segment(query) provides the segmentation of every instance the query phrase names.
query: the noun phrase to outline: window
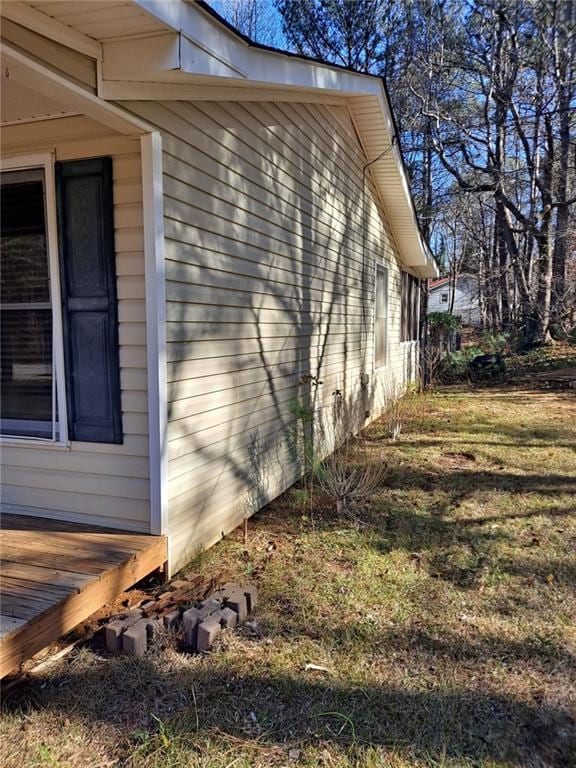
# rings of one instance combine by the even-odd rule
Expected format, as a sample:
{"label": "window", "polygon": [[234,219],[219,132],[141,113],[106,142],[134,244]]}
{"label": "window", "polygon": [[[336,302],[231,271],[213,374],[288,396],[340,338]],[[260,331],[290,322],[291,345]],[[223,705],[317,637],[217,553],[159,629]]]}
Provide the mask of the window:
{"label": "window", "polygon": [[63,440],[66,436],[66,428],[58,417],[58,413],[65,413],[63,386],[63,360],[57,255],[55,251],[55,212],[53,199],[47,193],[47,185],[52,179],[50,158],[44,158],[43,164],[35,167],[16,167],[7,163],[0,176],[1,240],[0,319],[1,323],[0,378],[2,393],[0,412],[0,433],[15,437]]}
{"label": "window", "polygon": [[407,272],[403,271],[401,279],[401,311],[400,334],[400,341],[406,341],[417,340],[419,335],[419,314],[420,292],[420,280]]}
{"label": "window", "polygon": [[441,303],[448,303],[448,293],[442,293],[441,296]]}
{"label": "window", "polygon": [[388,272],[387,268],[381,265],[377,265],[376,270],[375,309],[374,335],[375,339],[375,344],[374,355],[376,367],[380,367],[386,364],[387,358],[387,325],[388,303]]}
{"label": "window", "polygon": [[99,158],[53,163],[50,154],[33,158],[8,160],[3,163],[0,184],[2,214],[0,235],[1,241],[0,317],[1,323],[0,372],[2,391],[0,414],[0,433],[3,437],[65,442],[70,440],[118,444],[123,440],[120,384],[113,213],[112,158]]}

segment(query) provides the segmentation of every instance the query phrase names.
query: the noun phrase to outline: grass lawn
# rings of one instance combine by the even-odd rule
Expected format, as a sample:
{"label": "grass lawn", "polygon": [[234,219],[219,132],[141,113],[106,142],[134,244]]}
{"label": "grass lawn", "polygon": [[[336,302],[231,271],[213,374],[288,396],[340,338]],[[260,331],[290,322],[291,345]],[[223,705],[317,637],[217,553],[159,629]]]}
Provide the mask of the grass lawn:
{"label": "grass lawn", "polygon": [[257,582],[261,600],[253,620],[235,633],[223,637],[214,653],[206,657],[182,655],[171,648],[156,648],[142,659],[110,658],[96,648],[82,648],[47,669],[5,701],[0,736],[0,762],[3,768],[48,766],[88,768],[122,766],[128,768],[322,766],[333,768],[406,768],[416,766],[531,766],[576,766],[576,520],[576,398],[573,392],[530,392],[506,389],[445,389],[412,406],[399,442],[390,445],[380,421],[363,433],[367,451],[376,443],[386,445],[391,469],[380,492],[358,513],[368,525],[339,520],[329,508],[318,512],[312,524],[285,496],[251,520],[247,547],[238,531],[190,566],[195,570]]}

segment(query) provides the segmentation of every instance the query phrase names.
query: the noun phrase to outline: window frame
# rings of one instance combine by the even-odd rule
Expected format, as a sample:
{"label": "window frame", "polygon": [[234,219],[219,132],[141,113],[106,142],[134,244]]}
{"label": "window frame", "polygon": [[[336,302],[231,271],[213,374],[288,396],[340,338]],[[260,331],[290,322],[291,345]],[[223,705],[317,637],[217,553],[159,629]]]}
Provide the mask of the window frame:
{"label": "window frame", "polygon": [[[389,341],[388,337],[389,325],[388,321],[389,317],[389,300],[390,296],[389,291],[390,273],[389,266],[383,261],[376,261],[374,272],[374,298],[373,321],[373,360],[374,370],[379,370],[387,367],[389,359]],[[384,360],[378,361],[376,356],[377,352],[377,336],[378,306],[377,302],[378,284],[378,279],[379,269],[385,276],[385,286],[386,314],[384,318],[384,327],[385,331],[384,346]]]}
{"label": "window frame", "polygon": [[400,283],[400,343],[412,343],[420,341],[420,310],[421,288],[421,280],[416,276],[406,270],[402,269]]}
{"label": "window frame", "polygon": [[8,435],[0,434],[0,444],[13,444],[43,446],[68,446],[68,430],[62,311],[61,301],[59,256],[54,163],[54,153],[48,153],[1,157],[0,162],[0,172],[41,169],[44,174],[46,237],[50,286],[50,299],[52,314],[52,365],[54,385],[53,390],[53,414],[57,412],[57,418],[52,421],[52,438],[31,436]]}

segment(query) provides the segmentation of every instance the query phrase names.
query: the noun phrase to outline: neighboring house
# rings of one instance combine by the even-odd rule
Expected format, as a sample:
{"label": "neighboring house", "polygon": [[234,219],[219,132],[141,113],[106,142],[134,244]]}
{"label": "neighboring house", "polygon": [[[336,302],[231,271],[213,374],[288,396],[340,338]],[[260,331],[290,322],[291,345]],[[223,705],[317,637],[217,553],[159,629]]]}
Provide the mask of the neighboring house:
{"label": "neighboring house", "polygon": [[464,325],[481,326],[481,318],[478,294],[478,283],[476,278],[467,274],[462,274],[455,279],[446,277],[438,279],[434,279],[429,282],[428,293],[428,312],[451,312],[454,316],[459,317]]}
{"label": "neighboring house", "polygon": [[437,276],[436,266],[419,232],[390,108],[382,80],[251,44],[201,4],[183,1],[51,2],[5,2],[2,7],[2,499],[5,510],[72,522],[168,536],[171,572],[290,485],[297,476],[284,440],[294,400],[313,390],[318,410],[329,418],[337,391],[359,411],[358,426],[378,416],[388,391],[417,376],[419,280]]}

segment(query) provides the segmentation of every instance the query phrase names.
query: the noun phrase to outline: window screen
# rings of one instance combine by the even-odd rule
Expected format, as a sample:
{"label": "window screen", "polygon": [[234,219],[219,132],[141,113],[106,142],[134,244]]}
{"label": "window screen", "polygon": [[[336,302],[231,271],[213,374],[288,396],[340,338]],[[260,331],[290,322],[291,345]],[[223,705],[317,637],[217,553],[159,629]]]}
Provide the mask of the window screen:
{"label": "window screen", "polygon": [[375,326],[374,330],[375,344],[375,366],[378,367],[385,365],[387,360],[387,325],[388,303],[388,269],[380,265],[377,265],[376,272],[375,311]]}
{"label": "window screen", "polygon": [[419,279],[408,273],[403,271],[401,283],[401,312],[400,335],[401,341],[418,340],[418,334],[420,290]]}
{"label": "window screen", "polygon": [[40,168],[26,171],[7,171],[1,173],[0,204],[2,213],[1,226],[1,276],[0,283],[1,343],[0,358],[2,397],[1,402],[1,430],[3,434],[28,437],[53,438],[56,425],[56,406],[53,364],[52,312],[44,198],[44,174]]}

